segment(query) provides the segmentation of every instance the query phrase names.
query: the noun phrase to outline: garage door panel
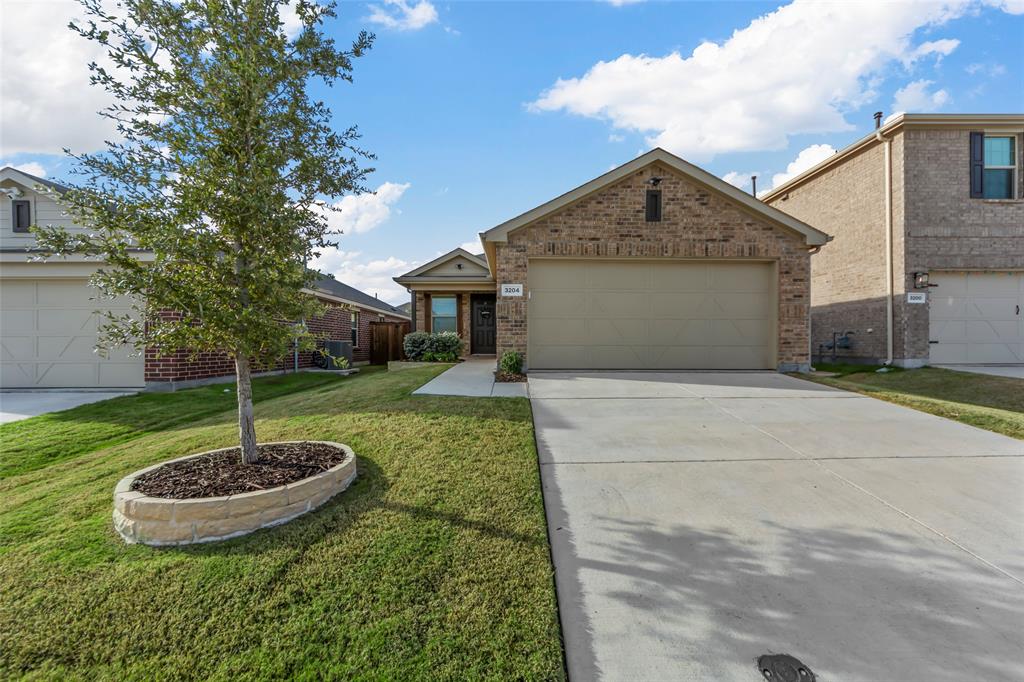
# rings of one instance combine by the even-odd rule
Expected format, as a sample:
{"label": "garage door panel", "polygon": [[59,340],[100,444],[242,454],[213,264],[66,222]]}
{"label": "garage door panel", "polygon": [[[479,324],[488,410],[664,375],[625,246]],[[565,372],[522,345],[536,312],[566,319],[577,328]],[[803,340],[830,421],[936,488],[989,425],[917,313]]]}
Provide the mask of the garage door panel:
{"label": "garage door panel", "polygon": [[531,297],[529,303],[530,308],[533,313],[540,317],[562,318],[567,316],[574,317],[585,317],[586,297],[583,292],[544,291],[531,291]]}
{"label": "garage door panel", "polygon": [[[763,262],[681,261],[668,262],[531,259],[529,266],[530,299],[528,306],[528,363],[531,368],[620,369],[757,369],[774,367],[775,287],[772,264]],[[569,323],[581,313],[575,295],[583,292],[587,335],[580,339],[578,326]],[[711,351],[715,345],[739,349],[716,354]],[[563,268],[572,276],[557,272]]]}
{"label": "garage door panel", "polygon": [[772,269],[767,266],[753,267],[749,264],[719,262],[708,268],[709,289],[718,292],[764,292],[770,290]]}
{"label": "garage door panel", "polygon": [[99,316],[94,311],[98,309],[108,309],[120,312],[130,310],[130,299],[125,298],[109,301],[95,300],[95,290],[89,287],[86,280],[4,280],[1,286],[3,306],[0,330],[0,385],[6,388],[33,388],[135,387],[144,385],[144,360],[129,347],[112,349],[106,358],[94,351],[98,338]]}
{"label": "garage door panel", "polygon": [[930,292],[929,315],[930,362],[937,364],[1013,364],[1024,363],[1024,321],[1020,313],[1024,305],[1024,272],[951,272],[947,273],[932,273],[930,280],[938,287]]}
{"label": "garage door panel", "polygon": [[703,268],[682,268],[672,264],[652,265],[651,272],[651,289],[656,292],[691,292],[702,293],[707,289],[707,271]]}
{"label": "garage door panel", "polygon": [[639,344],[647,344],[648,338],[647,320],[619,319],[615,320],[601,319],[587,320],[587,328],[589,332],[589,340],[585,340],[584,343],[609,346],[628,344],[632,345]]}
{"label": "garage door panel", "polygon": [[642,292],[626,292],[602,291],[589,293],[586,298],[585,314],[589,317],[600,317],[616,319],[629,319],[642,320],[647,319],[651,316],[649,294]]}

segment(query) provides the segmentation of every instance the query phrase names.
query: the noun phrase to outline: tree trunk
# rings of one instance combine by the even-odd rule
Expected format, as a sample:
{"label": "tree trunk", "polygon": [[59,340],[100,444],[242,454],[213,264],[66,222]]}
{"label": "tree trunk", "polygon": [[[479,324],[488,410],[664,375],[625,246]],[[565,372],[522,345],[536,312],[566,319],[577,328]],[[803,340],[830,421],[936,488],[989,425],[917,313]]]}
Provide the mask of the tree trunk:
{"label": "tree trunk", "polygon": [[243,464],[251,464],[258,461],[257,443],[254,422],[250,367],[249,358],[239,354],[235,358],[237,381],[237,394],[240,440]]}

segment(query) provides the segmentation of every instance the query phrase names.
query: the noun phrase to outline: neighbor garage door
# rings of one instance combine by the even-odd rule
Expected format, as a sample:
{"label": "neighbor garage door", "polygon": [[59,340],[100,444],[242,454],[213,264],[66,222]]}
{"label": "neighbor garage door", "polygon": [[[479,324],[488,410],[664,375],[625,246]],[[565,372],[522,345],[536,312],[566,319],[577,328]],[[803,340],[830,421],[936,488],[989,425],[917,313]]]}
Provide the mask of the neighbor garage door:
{"label": "neighbor garage door", "polygon": [[773,263],[720,261],[676,261],[672,262],[533,259],[529,261],[528,362],[531,369],[774,369],[776,289]]}
{"label": "neighbor garage door", "polygon": [[129,310],[127,303],[99,302],[90,298],[96,294],[84,280],[7,280],[0,285],[0,388],[61,388],[138,387],[144,385],[143,358],[129,356],[129,352],[124,350],[111,351],[109,358],[103,358],[92,351],[97,343],[98,317],[94,312],[100,306],[113,310]]}
{"label": "neighbor garage door", "polygon": [[1024,273],[988,272],[959,272],[937,273],[932,272],[929,280],[938,287],[930,290],[930,362],[934,364],[952,363],[981,364],[1009,364],[1024,363],[1024,316],[1020,313],[1024,305]]}

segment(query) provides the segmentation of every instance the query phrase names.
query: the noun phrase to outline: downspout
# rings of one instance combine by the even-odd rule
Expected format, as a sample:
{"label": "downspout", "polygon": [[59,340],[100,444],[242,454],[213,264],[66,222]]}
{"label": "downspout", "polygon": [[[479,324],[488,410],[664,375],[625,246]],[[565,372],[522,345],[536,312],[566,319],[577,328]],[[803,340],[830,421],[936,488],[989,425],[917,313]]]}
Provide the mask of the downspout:
{"label": "downspout", "polygon": [[892,191],[892,165],[891,138],[886,138],[880,130],[875,130],[875,138],[884,143],[884,166],[883,170],[884,188],[885,231],[886,283],[886,333],[887,353],[885,365],[890,367],[893,362],[894,334],[894,316],[893,301],[894,287],[892,250],[893,246]]}

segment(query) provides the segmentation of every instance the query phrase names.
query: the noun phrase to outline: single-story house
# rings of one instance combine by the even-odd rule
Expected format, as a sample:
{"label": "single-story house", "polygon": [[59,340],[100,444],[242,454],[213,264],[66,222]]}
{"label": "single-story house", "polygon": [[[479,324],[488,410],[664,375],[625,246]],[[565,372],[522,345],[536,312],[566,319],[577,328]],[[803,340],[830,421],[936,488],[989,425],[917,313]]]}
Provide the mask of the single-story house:
{"label": "single-story house", "polygon": [[[97,268],[96,263],[77,256],[43,262],[30,262],[34,239],[28,228],[34,224],[62,225],[70,230],[83,229],[71,223],[57,202],[48,193],[35,190],[41,185],[57,192],[66,190],[61,185],[7,166],[0,170],[0,388],[176,388],[234,376],[234,363],[224,354],[207,353],[191,359],[185,350],[159,357],[152,348],[139,355],[132,349],[112,350],[107,358],[93,352],[99,337],[96,292],[89,287],[87,279]],[[352,340],[354,363],[369,361],[370,324],[377,321],[408,322],[409,315],[379,299],[333,279],[323,278],[309,292],[329,307],[324,317],[306,321],[311,330],[338,340]],[[312,353],[301,353],[282,362],[279,368],[312,367]],[[128,301],[103,301],[103,308],[129,310]]]}
{"label": "single-story house", "polygon": [[[835,240],[811,259],[812,349],[815,355],[910,367],[932,364],[1024,364],[1024,114],[899,114],[871,133],[761,197],[765,203],[834,234]],[[846,341],[831,349],[833,336]]]}
{"label": "single-story house", "polygon": [[411,291],[414,330],[453,330],[463,337],[466,354],[521,352],[529,369],[744,369],[807,370],[810,360],[810,257],[830,240],[826,233],[763,202],[659,147],[556,198],[480,234],[482,254],[456,249],[394,280]]}

